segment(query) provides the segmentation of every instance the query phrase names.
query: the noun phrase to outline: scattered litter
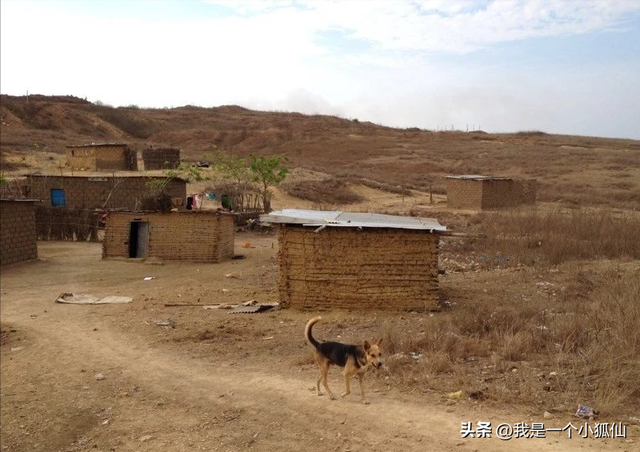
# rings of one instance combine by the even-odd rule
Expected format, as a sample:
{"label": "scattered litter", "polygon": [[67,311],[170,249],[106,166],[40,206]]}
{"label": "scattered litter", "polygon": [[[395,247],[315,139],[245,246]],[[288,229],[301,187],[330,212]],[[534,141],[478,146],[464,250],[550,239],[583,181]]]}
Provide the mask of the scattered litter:
{"label": "scattered litter", "polygon": [[484,400],[486,396],[485,395],[483,391],[472,391],[474,392],[470,392],[469,395],[468,395],[471,400]]}
{"label": "scattered litter", "polygon": [[242,242],[241,246],[243,247],[241,248],[255,248],[255,246],[253,246],[250,242],[244,241],[246,242]]}
{"label": "scattered litter", "polygon": [[154,323],[158,326],[168,327],[175,328],[175,323],[172,319],[168,319],[166,320],[161,321],[157,321]]}
{"label": "scattered litter", "polygon": [[271,336],[267,337],[263,337],[262,340],[270,340],[274,339],[274,336]]}
{"label": "scattered litter", "polygon": [[149,281],[157,278],[153,276],[148,276],[143,278],[145,281]]}
{"label": "scattered litter", "polygon": [[252,313],[265,312],[279,307],[279,303],[260,303],[255,300],[250,300],[233,308],[233,309],[229,312],[233,314],[238,313]]}
{"label": "scattered litter", "polygon": [[97,373],[95,376],[95,378],[98,382],[99,381],[105,380],[106,377],[101,373]]}
{"label": "scattered litter", "polygon": [[222,291],[220,292],[224,293],[228,293],[231,291],[228,289],[224,288],[220,290]]}
{"label": "scattered litter", "polygon": [[580,417],[586,417],[586,418],[594,416],[598,414],[598,412],[591,407],[589,406],[579,404],[575,416]]}
{"label": "scattered litter", "polygon": [[233,260],[245,259],[246,257],[245,255],[239,254],[234,254],[232,257]]}
{"label": "scattered litter", "polygon": [[238,276],[232,273],[227,273],[229,274],[224,274],[225,278],[238,278]]}
{"label": "scattered litter", "polygon": [[86,294],[61,293],[55,301],[56,303],[73,304],[120,304],[129,303],[133,300],[131,297],[119,296],[109,296],[101,298]]}
{"label": "scattered litter", "polygon": [[105,425],[109,424],[109,419],[107,419],[105,420],[100,424]]}
{"label": "scattered litter", "polygon": [[463,390],[458,390],[460,391],[453,392],[448,394],[448,398],[451,399],[459,399],[463,396],[464,392]]}
{"label": "scattered litter", "polygon": [[411,358],[412,358],[417,361],[417,360],[421,359],[423,355],[419,353],[414,352],[410,352],[410,354]]}
{"label": "scattered litter", "polygon": [[152,435],[144,435],[138,440],[141,442],[145,442],[150,440],[154,438]]}
{"label": "scattered litter", "polygon": [[23,350],[24,348],[23,346],[19,346],[17,347],[12,347],[11,350],[10,348],[11,352],[15,352]]}

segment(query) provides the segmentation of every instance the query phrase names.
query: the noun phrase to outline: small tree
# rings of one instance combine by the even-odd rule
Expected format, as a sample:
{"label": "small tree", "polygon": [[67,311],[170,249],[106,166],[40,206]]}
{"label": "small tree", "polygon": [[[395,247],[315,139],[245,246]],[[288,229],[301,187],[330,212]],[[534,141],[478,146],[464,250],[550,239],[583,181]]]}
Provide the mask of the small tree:
{"label": "small tree", "polygon": [[193,181],[200,182],[207,179],[200,168],[194,165],[189,165],[181,162],[177,168],[165,170],[162,178],[155,178],[149,177],[146,184],[151,194],[142,202],[149,210],[156,210],[150,208],[155,205],[158,210],[170,210],[171,206],[167,201],[168,196],[164,191],[168,183],[172,180],[178,178],[184,180],[188,183]]}
{"label": "small tree", "polygon": [[251,154],[250,169],[254,181],[260,185],[263,205],[263,209],[266,213],[270,211],[270,200],[271,196],[270,187],[277,185],[283,181],[288,173],[288,169],[284,164],[287,160],[286,156],[277,155],[269,156],[258,156]]}

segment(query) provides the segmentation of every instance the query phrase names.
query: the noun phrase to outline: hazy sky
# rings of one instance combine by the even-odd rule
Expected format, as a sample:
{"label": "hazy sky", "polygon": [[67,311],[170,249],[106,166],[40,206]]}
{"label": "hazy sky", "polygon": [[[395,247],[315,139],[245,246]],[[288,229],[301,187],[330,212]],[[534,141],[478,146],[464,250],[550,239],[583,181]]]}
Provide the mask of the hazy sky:
{"label": "hazy sky", "polygon": [[546,132],[640,139],[640,0],[422,1],[336,1],[74,0],[60,1],[0,0],[0,82],[2,94],[69,94],[117,106],[134,104],[145,107],[241,105],[253,109],[328,114],[393,126],[435,129],[478,127],[490,132],[541,130]]}

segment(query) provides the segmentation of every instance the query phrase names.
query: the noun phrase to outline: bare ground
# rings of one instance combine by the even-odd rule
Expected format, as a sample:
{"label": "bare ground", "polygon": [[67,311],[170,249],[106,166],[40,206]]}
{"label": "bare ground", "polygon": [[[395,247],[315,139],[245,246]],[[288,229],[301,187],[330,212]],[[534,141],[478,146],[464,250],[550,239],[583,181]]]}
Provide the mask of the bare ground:
{"label": "bare ground", "polygon": [[[362,406],[356,394],[334,402],[313,393],[316,374],[309,347],[301,336],[306,320],[316,313],[286,310],[250,315],[192,307],[165,307],[165,303],[232,303],[253,299],[276,302],[275,282],[277,241],[274,236],[244,233],[237,238],[237,252],[247,255],[245,260],[232,260],[219,264],[147,263],[100,259],[100,244],[56,242],[39,243],[39,261],[2,268],[1,422],[2,451],[153,451],[320,450],[326,451],[521,450],[602,450],[637,451],[640,429],[629,425],[626,439],[568,438],[566,433],[547,432],[547,438],[510,440],[461,438],[461,422],[491,421],[494,427],[501,423],[544,422],[547,428],[563,427],[570,422],[579,426],[585,423],[562,413],[552,420],[544,420],[540,412],[465,400],[447,401],[445,392],[432,389],[408,392],[395,384],[393,374],[367,375],[365,381],[371,404]],[[398,314],[330,312],[317,327],[317,337],[351,341],[377,337],[386,321],[414,329],[428,314]],[[53,303],[59,293],[68,291],[98,295],[126,295],[135,298],[129,305],[74,306]],[[487,281],[453,275],[448,287],[475,284],[480,294]],[[342,388],[339,373],[333,368],[330,383],[337,392]],[[173,319],[176,328],[156,326],[155,321]],[[242,241],[249,241],[255,248],[240,248]],[[156,276],[152,281],[143,281],[144,276]]]}

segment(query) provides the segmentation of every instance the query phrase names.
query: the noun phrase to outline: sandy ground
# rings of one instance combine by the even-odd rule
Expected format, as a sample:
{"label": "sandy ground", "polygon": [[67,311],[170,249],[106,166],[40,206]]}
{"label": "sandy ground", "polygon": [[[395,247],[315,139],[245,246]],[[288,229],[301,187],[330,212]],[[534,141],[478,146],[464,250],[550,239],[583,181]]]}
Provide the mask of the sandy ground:
{"label": "sandy ground", "polygon": [[[570,421],[579,426],[585,423],[568,417],[545,422],[541,416],[468,401],[449,402],[434,391],[406,392],[393,385],[393,375],[367,374],[365,381],[371,405],[362,405],[357,394],[334,401],[314,395],[316,369],[302,334],[306,320],[316,313],[281,310],[257,314],[232,314],[223,310],[206,310],[202,307],[166,307],[165,303],[235,303],[248,300],[278,301],[275,288],[277,243],[275,236],[252,233],[237,234],[236,252],[245,254],[247,259],[226,261],[220,264],[150,263],[100,259],[100,244],[57,242],[39,243],[39,261],[2,268],[1,289],[3,343],[1,347],[1,449],[9,451],[237,451],[244,450],[267,451],[489,451],[516,450],[531,451],[638,450],[638,429],[629,430],[627,439],[568,438],[567,433],[547,432],[546,438],[498,440],[494,429],[499,423],[546,422],[545,427],[562,428]],[[382,321],[402,322],[400,314],[328,312],[316,329],[317,337],[352,341],[377,338]],[[132,304],[83,306],[57,304],[53,302],[60,292],[89,293],[97,296],[122,295],[133,297]],[[494,431],[492,439],[461,438],[461,422],[491,421]],[[330,384],[338,394],[343,387],[339,373],[332,368]],[[155,322],[172,319],[175,328],[158,326]],[[240,247],[245,240],[252,248]]]}

